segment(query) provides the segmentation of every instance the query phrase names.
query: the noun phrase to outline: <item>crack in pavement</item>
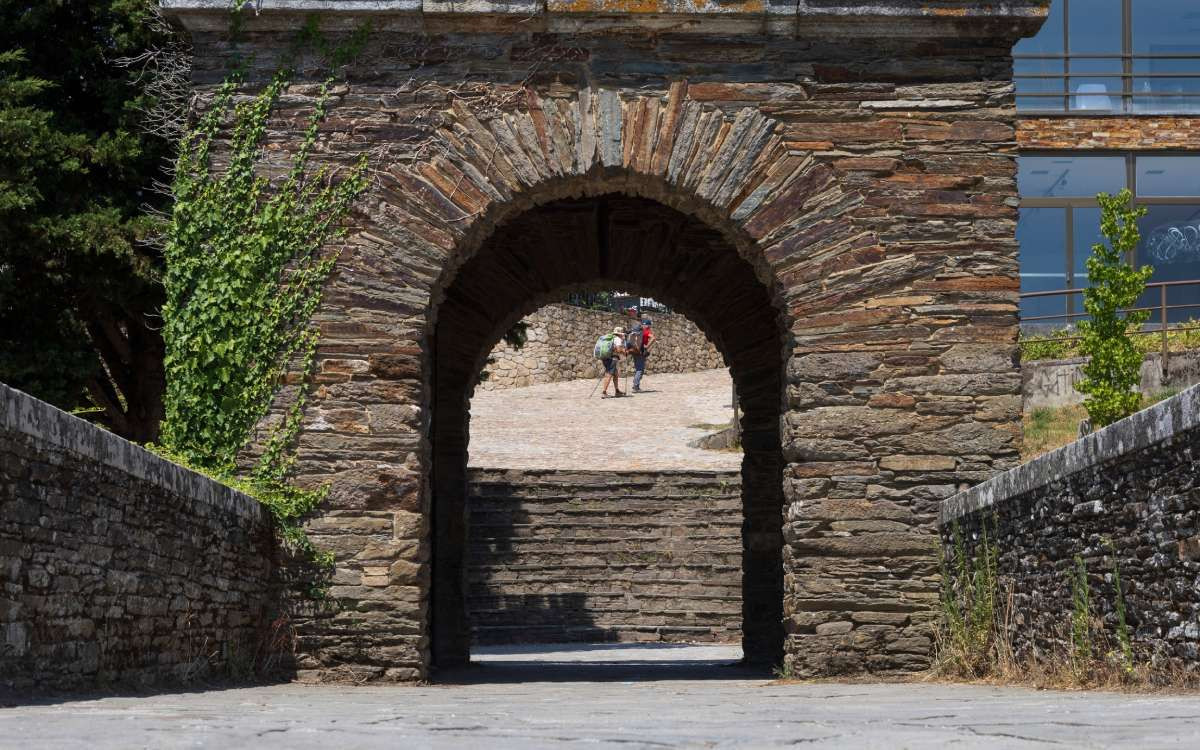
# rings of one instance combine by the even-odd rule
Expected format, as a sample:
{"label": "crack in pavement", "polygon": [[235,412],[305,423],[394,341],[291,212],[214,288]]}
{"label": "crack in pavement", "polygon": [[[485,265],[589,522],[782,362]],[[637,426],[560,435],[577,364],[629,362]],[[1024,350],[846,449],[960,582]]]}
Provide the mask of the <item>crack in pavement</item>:
{"label": "crack in pavement", "polygon": [[963,729],[971,733],[976,736],[985,737],[996,737],[1021,740],[1028,742],[1057,745],[1066,744],[1059,741],[1002,732],[988,732],[969,726],[963,726],[958,729]]}

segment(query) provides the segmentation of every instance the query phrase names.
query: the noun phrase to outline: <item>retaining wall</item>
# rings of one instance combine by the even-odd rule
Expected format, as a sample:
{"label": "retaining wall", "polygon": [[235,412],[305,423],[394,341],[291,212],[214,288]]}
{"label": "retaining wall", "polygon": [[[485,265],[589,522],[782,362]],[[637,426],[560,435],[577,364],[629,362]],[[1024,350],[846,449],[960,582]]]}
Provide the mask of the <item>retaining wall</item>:
{"label": "retaining wall", "polygon": [[680,471],[641,473],[488,470],[480,469],[470,473],[468,507],[470,516],[468,609],[475,641],[483,644],[580,641],[739,641],[741,636],[742,514],[740,473]]}
{"label": "retaining wall", "polygon": [[1196,387],[947,500],[941,508],[940,523],[948,561],[954,557],[953,530],[961,529],[967,547],[976,552],[985,529],[997,546],[1002,598],[1011,588],[1013,620],[1009,631],[1019,655],[1065,653],[1072,606],[1071,574],[1076,554],[1084,560],[1092,593],[1093,615],[1102,619],[1106,633],[1115,633],[1117,619],[1113,567],[1119,566],[1123,597],[1138,659],[1194,671],[1200,651],[1200,387]]}
{"label": "retaining wall", "polygon": [[[1086,361],[1085,357],[1059,360],[1041,360],[1022,363],[1022,378],[1023,408],[1027,411],[1038,408],[1055,408],[1082,403],[1085,396],[1074,389],[1074,385],[1082,379],[1082,366]],[[1180,389],[1200,383],[1200,351],[1190,351],[1171,354],[1169,358],[1169,370],[1167,377],[1163,376],[1160,353],[1147,354],[1142,364],[1140,389],[1143,393],[1152,394],[1169,389]]]}
{"label": "retaining wall", "polygon": [[[596,338],[619,325],[628,330],[635,319],[621,313],[593,310],[562,304],[543,307],[526,318],[528,340],[520,350],[514,350],[501,340],[488,355],[494,361],[485,367],[488,377],[479,387],[485,389],[501,389],[600,376],[602,368],[592,355]],[[647,373],[685,373],[725,367],[722,356],[693,322],[678,314],[651,313],[656,341],[647,365]],[[623,370],[632,375],[632,365],[626,364]]]}
{"label": "retaining wall", "polygon": [[254,662],[262,628],[273,608],[273,537],[268,515],[255,500],[156,456],[131,443],[16,390],[0,385],[0,690],[84,689],[118,684],[147,685],[246,669]]}

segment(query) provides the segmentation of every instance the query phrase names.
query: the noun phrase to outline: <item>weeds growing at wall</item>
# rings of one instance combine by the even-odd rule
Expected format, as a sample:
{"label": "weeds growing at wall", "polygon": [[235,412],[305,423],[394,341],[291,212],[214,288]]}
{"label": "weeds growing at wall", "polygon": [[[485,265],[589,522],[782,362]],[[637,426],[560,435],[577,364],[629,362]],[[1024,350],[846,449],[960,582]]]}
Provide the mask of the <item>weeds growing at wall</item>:
{"label": "weeds growing at wall", "polygon": [[[1044,407],[1036,408],[1023,413],[1023,429],[1021,453],[1022,460],[1026,461],[1076,441],[1079,437],[1079,422],[1087,417],[1083,405],[1069,405],[1060,408]],[[1180,392],[1179,388],[1169,388],[1142,395],[1141,408],[1145,409]]]}
{"label": "weeds growing at wall", "polygon": [[[998,574],[997,523],[983,521],[976,544],[966,544],[959,525],[952,526],[948,549],[942,551],[941,619],[936,631],[934,672],[942,677],[1035,685],[1039,687],[1093,687],[1139,689],[1163,686],[1175,688],[1195,687],[1200,674],[1168,666],[1169,659],[1155,659],[1153,654],[1138,653],[1133,644],[1117,553],[1112,540],[1102,540],[1109,551],[1112,588],[1110,627],[1096,611],[1098,602],[1084,556],[1076,555],[1061,574],[1069,595],[1059,623],[1031,612],[1017,613],[1011,586],[1006,586]],[[1021,629],[1041,630],[1035,640]],[[1022,653],[1014,649],[1014,640],[1020,635]]]}
{"label": "weeds growing at wall", "polygon": [[1112,578],[1114,590],[1114,608],[1117,620],[1116,635],[1119,652],[1109,654],[1109,660],[1116,662],[1119,666],[1123,675],[1130,677],[1134,676],[1135,668],[1132,640],[1128,625],[1124,594],[1116,548],[1111,539],[1104,539],[1112,560]]}
{"label": "weeds growing at wall", "polygon": [[[1073,358],[1083,356],[1078,331],[1073,327],[1064,327],[1052,331],[1033,333],[1022,333],[1019,342],[1023,362]],[[1185,321],[1169,325],[1167,332],[1168,350],[1173,353],[1198,350],[1200,346],[1200,320],[1191,317]],[[1162,339],[1158,331],[1139,334],[1144,328],[1127,326],[1127,332],[1138,351],[1143,355],[1161,352]]]}
{"label": "weeds growing at wall", "polygon": [[998,588],[996,547],[990,540],[985,522],[973,555],[968,555],[960,526],[956,523],[952,528],[952,570],[943,555],[940,556],[942,585],[940,598],[942,625],[937,637],[937,661],[941,671],[971,678],[983,677],[992,673],[1003,655],[1003,634],[998,627],[997,612]]}
{"label": "weeds growing at wall", "polygon": [[787,681],[794,681],[797,677],[792,662],[785,658],[780,664],[772,668],[772,675],[776,680]]}
{"label": "weeds growing at wall", "polygon": [[[258,96],[235,103],[235,83],[227,83],[218,91],[210,108],[182,139],[173,187],[175,202],[167,234],[163,333],[166,344],[166,411],[159,452],[251,494],[270,508],[290,549],[319,558],[297,522],[325,496],[323,490],[302,489],[288,481],[294,462],[293,443],[298,432],[319,334],[309,323],[337,259],[324,248],[343,235],[342,222],[367,183],[365,159],[341,176],[309,164],[329,102],[328,85],[322,87],[302,139],[285,175],[274,186],[266,175],[268,165],[262,147],[268,118],[288,85],[289,75],[281,72]],[[299,372],[297,392],[270,429],[256,462],[239,472],[238,459],[256,426],[265,418],[288,370]],[[219,166],[213,163],[221,128],[228,127],[228,147]]]}
{"label": "weeds growing at wall", "polygon": [[1085,683],[1088,679],[1093,660],[1093,653],[1091,635],[1091,597],[1086,568],[1081,556],[1074,555],[1074,566],[1071,570],[1071,592],[1072,606],[1070,616],[1070,662],[1072,671],[1077,681]]}

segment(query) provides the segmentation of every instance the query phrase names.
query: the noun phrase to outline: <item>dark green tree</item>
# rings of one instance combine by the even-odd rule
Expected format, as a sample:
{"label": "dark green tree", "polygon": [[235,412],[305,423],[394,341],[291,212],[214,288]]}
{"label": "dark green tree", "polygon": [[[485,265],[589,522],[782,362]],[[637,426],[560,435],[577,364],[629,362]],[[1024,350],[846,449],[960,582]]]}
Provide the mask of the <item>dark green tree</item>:
{"label": "dark green tree", "polygon": [[67,409],[96,405],[95,417],[118,433],[140,441],[154,438],[162,412],[163,348],[157,315],[163,296],[160,283],[161,253],[145,242],[156,230],[146,209],[164,208],[168,200],[153,187],[164,180],[172,151],[169,134],[148,135],[144,119],[155,103],[138,71],[118,64],[120,58],[138,57],[161,43],[164,31],[153,0],[0,0],[0,380]]}

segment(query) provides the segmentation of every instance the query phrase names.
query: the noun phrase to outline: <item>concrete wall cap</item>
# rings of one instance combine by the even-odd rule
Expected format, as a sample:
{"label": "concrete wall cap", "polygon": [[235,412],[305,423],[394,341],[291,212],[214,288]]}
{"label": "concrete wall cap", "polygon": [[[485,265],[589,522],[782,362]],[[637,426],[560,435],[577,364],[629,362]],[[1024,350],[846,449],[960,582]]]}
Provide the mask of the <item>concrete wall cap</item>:
{"label": "concrete wall cap", "polygon": [[1162,442],[1200,426],[1200,384],[1157,404],[1095,432],[1073,443],[1043,455],[944,501],[940,508],[939,522],[943,527],[963,517],[982,511],[1078,473]]}
{"label": "concrete wall cap", "polygon": [[[411,33],[413,14],[441,20],[476,19],[482,16],[519,17],[526,30],[543,31],[600,32],[617,28],[661,29],[676,32],[716,32],[721,34],[875,36],[905,37],[956,36],[1018,38],[1035,34],[1048,13],[1048,0],[1006,0],[984,3],[967,0],[875,0],[859,3],[831,4],[807,0],[249,0],[247,24],[261,30],[294,30],[307,14],[374,17],[386,25],[386,16],[409,16],[405,29]],[[214,30],[212,16],[229,13],[229,0],[161,0],[161,7],[193,30]],[[480,29],[466,26],[464,32]]]}
{"label": "concrete wall cap", "polygon": [[121,471],[190,500],[215,506],[252,521],[261,522],[266,520],[265,509],[253,498],[207,477],[169,461],[127,440],[0,382],[0,431],[22,434],[42,443]]}

